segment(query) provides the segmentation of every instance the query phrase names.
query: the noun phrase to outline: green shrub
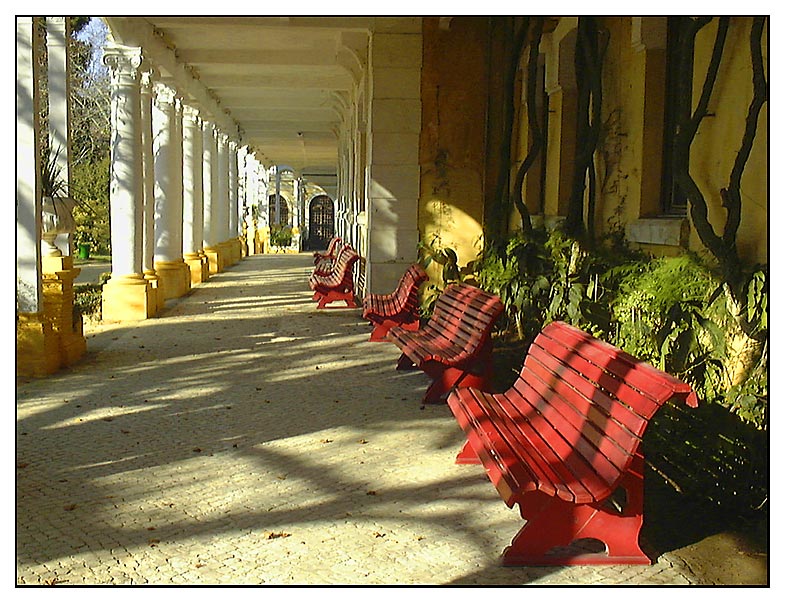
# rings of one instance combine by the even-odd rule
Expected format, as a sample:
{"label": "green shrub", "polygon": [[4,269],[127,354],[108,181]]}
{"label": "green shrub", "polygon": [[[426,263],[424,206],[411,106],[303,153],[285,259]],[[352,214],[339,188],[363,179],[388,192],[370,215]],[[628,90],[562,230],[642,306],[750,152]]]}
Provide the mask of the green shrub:
{"label": "green shrub", "polygon": [[90,283],[74,285],[74,312],[86,317],[90,317],[96,320],[101,320],[102,284]]}
{"label": "green shrub", "polygon": [[[499,249],[487,248],[463,270],[452,267],[449,274],[458,273],[461,279],[474,281],[482,288],[499,296],[505,304],[506,314],[498,323],[502,333],[528,343],[546,324],[556,320],[566,321],[688,382],[705,403],[718,403],[760,430],[768,428],[768,282],[765,267],[754,270],[744,286],[745,299],[739,308],[734,305],[727,285],[717,278],[713,267],[689,252],[676,257],[652,258],[630,249],[612,236],[591,248],[557,230],[535,229],[528,233],[516,232]],[[453,255],[433,244],[421,246],[421,253],[446,267],[452,264]],[[438,286],[427,292],[422,304],[432,306],[440,291]]]}
{"label": "green shrub", "polygon": [[270,230],[270,243],[275,246],[282,247],[290,247],[292,240],[292,230],[290,226],[286,225],[273,225]]}

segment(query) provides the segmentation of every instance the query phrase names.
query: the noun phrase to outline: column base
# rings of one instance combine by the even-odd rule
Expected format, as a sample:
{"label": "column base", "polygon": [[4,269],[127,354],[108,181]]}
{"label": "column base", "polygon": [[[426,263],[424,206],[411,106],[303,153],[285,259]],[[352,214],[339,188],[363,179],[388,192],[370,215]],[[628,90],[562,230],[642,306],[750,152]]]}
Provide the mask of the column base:
{"label": "column base", "polygon": [[154,301],[154,291],[149,282],[142,275],[136,274],[121,276],[114,276],[103,286],[102,301],[102,320],[109,322],[141,321],[155,316],[154,311],[157,305]]}
{"label": "column base", "polygon": [[[205,270],[204,270],[206,258],[196,252],[184,254],[184,261],[188,266],[190,273],[190,282],[192,286],[202,283],[206,280]],[[207,274],[209,277],[209,268]]]}
{"label": "column base", "polygon": [[42,313],[19,313],[16,320],[16,375],[24,377],[42,377],[56,372],[61,367],[60,340],[59,334],[55,332],[52,326],[44,317]]}
{"label": "column base", "polygon": [[151,316],[158,316],[165,306],[165,301],[164,292],[161,281],[157,273],[154,269],[148,269],[144,271],[144,279],[150,284],[149,299],[149,305]]}
{"label": "column base", "polygon": [[83,334],[83,325],[82,316],[74,311],[74,304],[75,296],[72,283],[82,270],[73,266],[73,260],[70,256],[48,257],[42,264],[43,315],[59,338],[60,366],[69,366],[79,360],[86,350],[86,341]]}
{"label": "column base", "polygon": [[[58,272],[74,270],[73,260],[73,256],[54,256],[49,255],[45,256],[42,256],[41,261],[42,266],[41,269],[42,274],[54,274]],[[81,272],[81,269],[75,269],[74,278]]]}
{"label": "column base", "polygon": [[245,246],[244,239],[239,236],[231,240],[233,251],[233,257],[237,259],[235,263],[239,263],[245,255]]}
{"label": "column base", "polygon": [[223,253],[225,268],[234,265],[239,259],[237,256],[237,251],[234,238],[229,240],[218,243],[218,247]]}
{"label": "column base", "polygon": [[225,258],[224,253],[219,245],[215,246],[209,246],[204,248],[204,253],[208,261],[209,274],[216,274],[223,271],[225,268]]}
{"label": "column base", "polygon": [[191,285],[191,276],[189,266],[182,260],[174,261],[156,261],[154,267],[161,281],[165,299],[167,300],[181,297],[190,291]]}

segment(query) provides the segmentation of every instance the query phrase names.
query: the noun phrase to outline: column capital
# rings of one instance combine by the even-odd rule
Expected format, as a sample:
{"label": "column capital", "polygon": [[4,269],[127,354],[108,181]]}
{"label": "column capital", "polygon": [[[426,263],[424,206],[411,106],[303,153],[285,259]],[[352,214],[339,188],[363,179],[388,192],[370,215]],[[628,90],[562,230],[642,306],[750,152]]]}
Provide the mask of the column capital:
{"label": "column capital", "polygon": [[227,145],[229,140],[229,135],[224,131],[217,127],[216,128],[216,139],[219,143],[223,145]]}
{"label": "column capital", "polygon": [[148,95],[152,94],[155,82],[160,75],[157,69],[148,64],[142,66],[140,69],[140,84],[142,93]]}
{"label": "column capital", "polygon": [[153,83],[153,87],[155,95],[155,99],[158,103],[170,105],[175,105],[179,98],[175,89],[174,89],[164,82],[158,80]]}
{"label": "column capital", "polygon": [[202,121],[201,117],[200,112],[197,108],[191,105],[183,103],[183,107],[182,110],[183,114],[183,118],[189,123],[197,126],[201,126]]}
{"label": "column capital", "polygon": [[136,78],[140,76],[141,71],[149,67],[149,63],[144,54],[141,47],[128,46],[112,43],[104,46],[104,54],[103,61],[110,69],[111,74],[114,81],[123,76]]}

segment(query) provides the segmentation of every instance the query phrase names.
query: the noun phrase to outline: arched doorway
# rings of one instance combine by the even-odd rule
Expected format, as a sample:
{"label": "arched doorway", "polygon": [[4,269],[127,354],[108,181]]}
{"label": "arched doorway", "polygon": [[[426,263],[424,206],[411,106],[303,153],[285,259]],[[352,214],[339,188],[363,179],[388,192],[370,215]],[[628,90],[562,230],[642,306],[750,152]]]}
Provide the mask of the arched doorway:
{"label": "arched doorway", "polygon": [[327,195],[320,195],[313,198],[309,205],[309,232],[308,245],[309,249],[324,249],[328,246],[329,241],[334,235],[334,211],[333,202]]}
{"label": "arched doorway", "polygon": [[[283,225],[290,225],[289,208],[287,203],[283,196],[278,196],[280,203],[276,205],[276,195],[274,194],[269,196],[269,213],[268,217],[270,226],[278,224]],[[280,215],[276,216],[276,211],[277,205],[280,207]]]}

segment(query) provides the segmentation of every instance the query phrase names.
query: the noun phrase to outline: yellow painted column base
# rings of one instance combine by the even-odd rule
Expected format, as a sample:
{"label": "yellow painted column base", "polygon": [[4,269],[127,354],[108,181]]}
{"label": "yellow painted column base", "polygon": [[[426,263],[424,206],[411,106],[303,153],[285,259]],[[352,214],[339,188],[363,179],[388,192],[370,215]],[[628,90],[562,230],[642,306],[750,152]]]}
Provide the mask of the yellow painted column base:
{"label": "yellow painted column base", "polygon": [[86,350],[86,341],[83,334],[83,324],[81,315],[74,315],[74,302],[75,296],[73,286],[74,281],[82,270],[78,268],[73,268],[73,259],[69,256],[55,257],[49,256],[42,259],[42,283],[43,315],[59,338],[60,354],[60,366],[69,366],[79,360]]}
{"label": "yellow painted column base", "polygon": [[[204,282],[206,279],[204,267],[205,265],[205,258],[198,253],[194,252],[195,253],[188,253],[184,255],[184,261],[188,266],[190,273],[190,282],[192,286]],[[209,276],[209,269],[207,273]]]}
{"label": "yellow painted column base", "polygon": [[204,253],[208,260],[209,274],[216,274],[223,271],[225,267],[223,253],[219,246],[215,246],[211,247],[204,247]]}
{"label": "yellow painted column base", "polygon": [[83,323],[80,317],[70,333],[65,334],[61,334],[60,341],[61,361],[63,366],[70,366],[78,361],[85,353],[87,349],[87,343],[83,331]]}
{"label": "yellow painted column base", "polygon": [[150,287],[148,291],[148,301],[150,316],[158,316],[165,306],[165,302],[164,293],[160,279],[157,273],[154,269],[149,269],[144,271],[144,279],[148,282]]}
{"label": "yellow painted column base", "polygon": [[42,377],[56,372],[61,367],[60,338],[51,325],[41,313],[19,313],[16,320],[16,375],[26,377]]}
{"label": "yellow painted column base", "polygon": [[238,259],[236,256],[233,240],[229,239],[231,240],[224,241],[218,244],[218,248],[222,251],[224,259],[224,266],[227,267],[234,265]]}
{"label": "yellow painted column base", "polygon": [[246,254],[244,251],[245,249],[244,239],[242,237],[238,237],[233,240],[234,252],[238,262],[240,262]]}
{"label": "yellow painted column base", "polygon": [[191,285],[191,279],[190,270],[187,264],[183,260],[177,261],[165,261],[155,262],[155,269],[162,283],[164,294],[166,300],[182,297],[190,291]]}
{"label": "yellow painted column base", "polygon": [[209,280],[210,272],[209,260],[204,251],[200,249],[199,253],[200,261],[201,261],[202,271],[201,282],[205,282]]}
{"label": "yellow painted column base", "polygon": [[149,282],[140,275],[129,275],[120,277],[113,276],[103,287],[102,300],[102,320],[108,322],[140,321],[155,316],[154,312],[156,308],[153,298],[153,290]]}

